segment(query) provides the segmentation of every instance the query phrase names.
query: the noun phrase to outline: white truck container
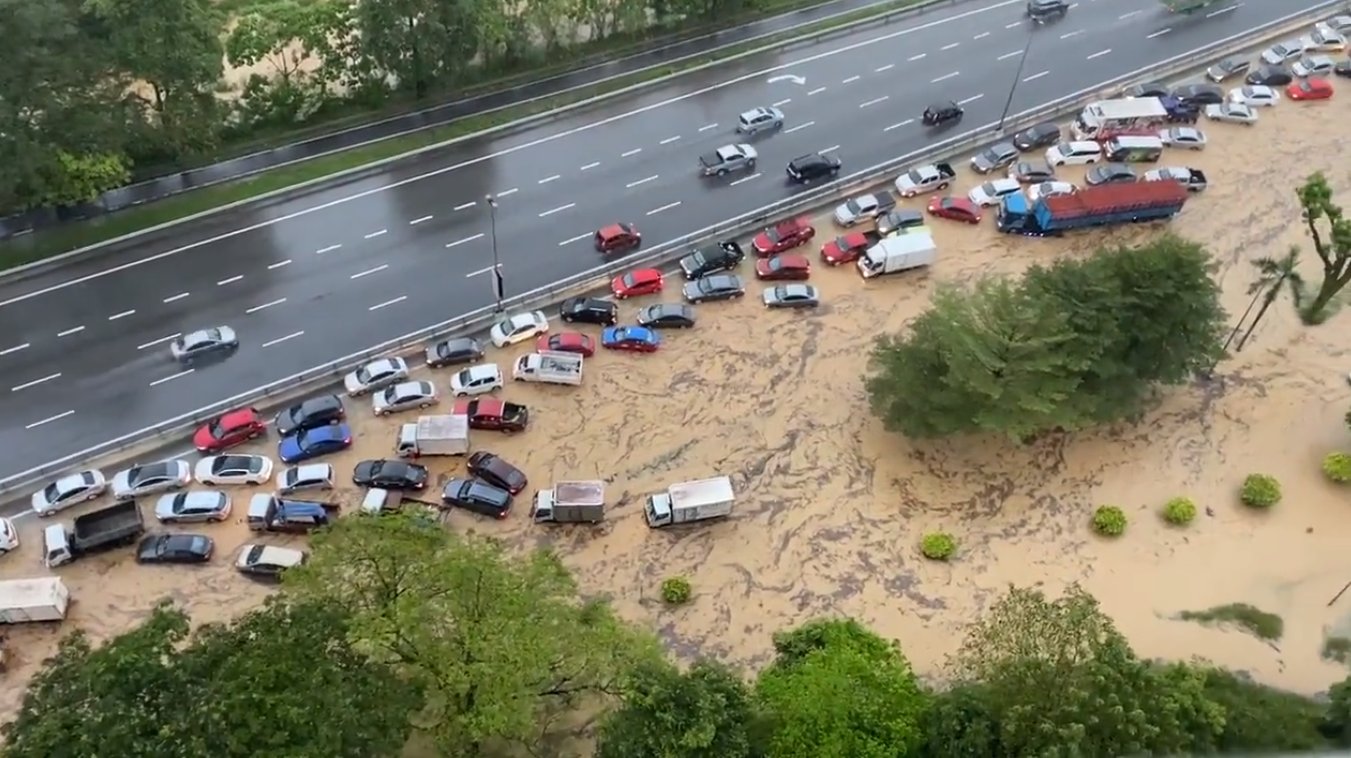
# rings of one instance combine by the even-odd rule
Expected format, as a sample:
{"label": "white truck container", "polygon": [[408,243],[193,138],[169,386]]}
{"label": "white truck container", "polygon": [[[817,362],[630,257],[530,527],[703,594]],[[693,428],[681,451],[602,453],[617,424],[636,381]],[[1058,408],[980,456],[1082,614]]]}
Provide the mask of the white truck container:
{"label": "white truck container", "polygon": [[468,417],[462,414],[425,416],[419,417],[415,423],[401,425],[396,442],[396,452],[399,458],[417,458],[423,456],[455,456],[466,455],[469,451],[469,426]]}
{"label": "white truck container", "polygon": [[408,508],[420,508],[429,515],[438,518],[445,509],[444,505],[431,501],[419,499],[400,491],[387,490],[380,488],[369,488],[363,496],[359,505],[361,512],[370,515],[378,515],[401,512]]}
{"label": "white truck container", "polygon": [[580,354],[552,351],[529,353],[520,357],[514,365],[513,377],[517,380],[577,386],[581,384],[584,358]]}
{"label": "white truck container", "polygon": [[590,481],[564,481],[555,483],[552,489],[542,489],[536,492],[532,505],[532,517],[535,523],[595,523],[603,520],[605,504],[604,481],[594,480]]}
{"label": "white truck container", "polygon": [[68,589],[60,577],[35,577],[0,581],[0,623],[7,624],[46,621],[59,621],[65,619],[70,598]]}
{"label": "white truck container", "polygon": [[730,479],[725,476],[708,479],[678,483],[670,486],[663,492],[652,494],[647,499],[645,513],[649,527],[655,528],[728,516],[731,512],[735,501],[735,493]]}
{"label": "white truck container", "polygon": [[858,259],[857,263],[860,273],[865,279],[931,265],[937,258],[937,248],[931,235],[927,234],[905,234],[884,238],[867,250]]}

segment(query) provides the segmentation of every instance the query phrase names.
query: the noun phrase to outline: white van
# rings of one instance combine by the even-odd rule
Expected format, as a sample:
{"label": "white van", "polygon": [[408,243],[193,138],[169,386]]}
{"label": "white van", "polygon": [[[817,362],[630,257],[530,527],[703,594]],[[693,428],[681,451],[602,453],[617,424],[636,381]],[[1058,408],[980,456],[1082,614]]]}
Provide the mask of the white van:
{"label": "white van", "polygon": [[1162,157],[1165,146],[1164,142],[1158,136],[1118,136],[1108,139],[1103,147],[1103,153],[1108,161],[1113,162],[1137,163],[1144,162],[1157,162]]}
{"label": "white van", "polygon": [[1046,150],[1046,161],[1053,166],[1093,164],[1102,159],[1102,150],[1100,145],[1093,141],[1073,141],[1060,143]]}

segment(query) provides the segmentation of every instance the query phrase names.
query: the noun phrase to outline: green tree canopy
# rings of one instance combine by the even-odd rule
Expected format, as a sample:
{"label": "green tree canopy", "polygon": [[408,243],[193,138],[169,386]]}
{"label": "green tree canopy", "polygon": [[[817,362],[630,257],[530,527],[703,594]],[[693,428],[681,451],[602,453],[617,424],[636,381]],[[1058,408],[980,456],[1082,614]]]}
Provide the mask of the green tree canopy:
{"label": "green tree canopy", "polygon": [[1334,202],[1332,189],[1323,173],[1318,171],[1296,190],[1302,210],[1302,218],[1312,239],[1315,251],[1321,264],[1323,279],[1313,298],[1299,312],[1306,323],[1320,323],[1327,318],[1334,298],[1351,280],[1351,219],[1346,218],[1341,207]]}
{"label": "green tree canopy", "polygon": [[638,666],[625,683],[620,706],[607,716],[601,727],[598,758],[748,758],[752,755],[750,730],[753,714],[750,692],[738,673],[717,662],[700,659],[685,673],[664,662],[653,662]]}

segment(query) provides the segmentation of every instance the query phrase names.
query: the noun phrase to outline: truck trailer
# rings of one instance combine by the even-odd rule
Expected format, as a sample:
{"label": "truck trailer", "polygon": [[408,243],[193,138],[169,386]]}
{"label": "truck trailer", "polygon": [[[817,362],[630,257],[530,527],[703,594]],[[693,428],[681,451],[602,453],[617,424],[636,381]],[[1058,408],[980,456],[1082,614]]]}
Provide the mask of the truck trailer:
{"label": "truck trailer", "polygon": [[557,481],[552,488],[537,490],[532,503],[532,517],[535,523],[595,523],[603,520],[605,507],[604,481],[591,480],[587,481]]}
{"label": "truck trailer", "polygon": [[423,456],[460,456],[469,453],[469,418],[462,414],[420,416],[415,423],[401,425],[396,442],[396,453],[399,458],[414,459]]}
{"label": "truck trailer", "polygon": [[664,491],[650,495],[646,502],[645,513],[648,525],[654,528],[724,517],[731,513],[735,500],[735,493],[729,477],[722,476],[708,479],[683,482],[671,485]]}
{"label": "truck trailer", "polygon": [[1146,98],[1120,98],[1093,102],[1084,107],[1072,123],[1072,132],[1076,140],[1095,140],[1101,130],[1117,131],[1162,126],[1170,121],[1170,111],[1159,97]]}
{"label": "truck trailer", "polygon": [[1084,188],[1072,194],[1044,197],[1031,204],[1020,194],[1008,196],[1002,201],[996,223],[1000,232],[1030,236],[1057,236],[1067,231],[1120,224],[1167,220],[1180,212],[1188,196],[1188,191],[1175,181],[1141,181],[1129,183],[1117,183]]}
{"label": "truck trailer", "polygon": [[49,525],[44,531],[44,564],[51,569],[95,552],[133,544],[146,530],[142,512],[136,501],[126,501],[79,516],[74,519],[69,530],[59,524]]}
{"label": "truck trailer", "polygon": [[931,235],[923,233],[908,233],[884,238],[868,249],[858,258],[857,265],[862,276],[866,279],[888,274],[892,274],[930,265],[936,260],[937,248]]}
{"label": "truck trailer", "polygon": [[543,351],[522,355],[514,365],[513,377],[517,380],[576,386],[581,384],[584,359],[582,355],[574,353],[554,351]]}
{"label": "truck trailer", "polygon": [[68,589],[60,577],[34,577],[0,581],[0,623],[8,624],[50,621],[59,621],[65,618],[70,598]]}

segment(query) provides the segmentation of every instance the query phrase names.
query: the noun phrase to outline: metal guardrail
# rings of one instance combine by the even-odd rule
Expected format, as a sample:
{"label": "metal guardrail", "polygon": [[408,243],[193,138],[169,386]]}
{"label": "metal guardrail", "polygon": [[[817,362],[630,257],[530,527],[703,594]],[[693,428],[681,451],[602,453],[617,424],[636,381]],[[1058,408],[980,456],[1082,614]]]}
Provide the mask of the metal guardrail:
{"label": "metal guardrail", "polygon": [[[743,235],[775,217],[806,211],[840,197],[860,193],[927,156],[964,153],[1001,135],[1041,121],[1055,119],[1077,111],[1084,103],[1101,98],[1128,82],[1175,77],[1204,65],[1204,57],[1242,42],[1243,49],[1271,38],[1285,35],[1290,24],[1322,16],[1345,0],[1331,0],[1320,5],[1273,21],[1247,33],[1234,36],[1166,60],[1144,70],[1116,78],[1008,118],[1004,132],[996,132],[997,123],[992,122],[965,133],[884,162],[806,192],[682,236],[636,254],[606,264],[503,301],[505,312],[532,310],[580,292],[603,286],[615,275],[632,267],[668,264],[687,252],[692,242]],[[174,438],[181,440],[203,422],[231,408],[273,398],[290,397],[331,386],[346,373],[371,360],[425,346],[426,342],[453,334],[481,332],[503,316],[492,307],[485,307],[278,381],[17,474],[0,481],[0,497],[32,486],[85,461],[112,455],[159,440]]]}

